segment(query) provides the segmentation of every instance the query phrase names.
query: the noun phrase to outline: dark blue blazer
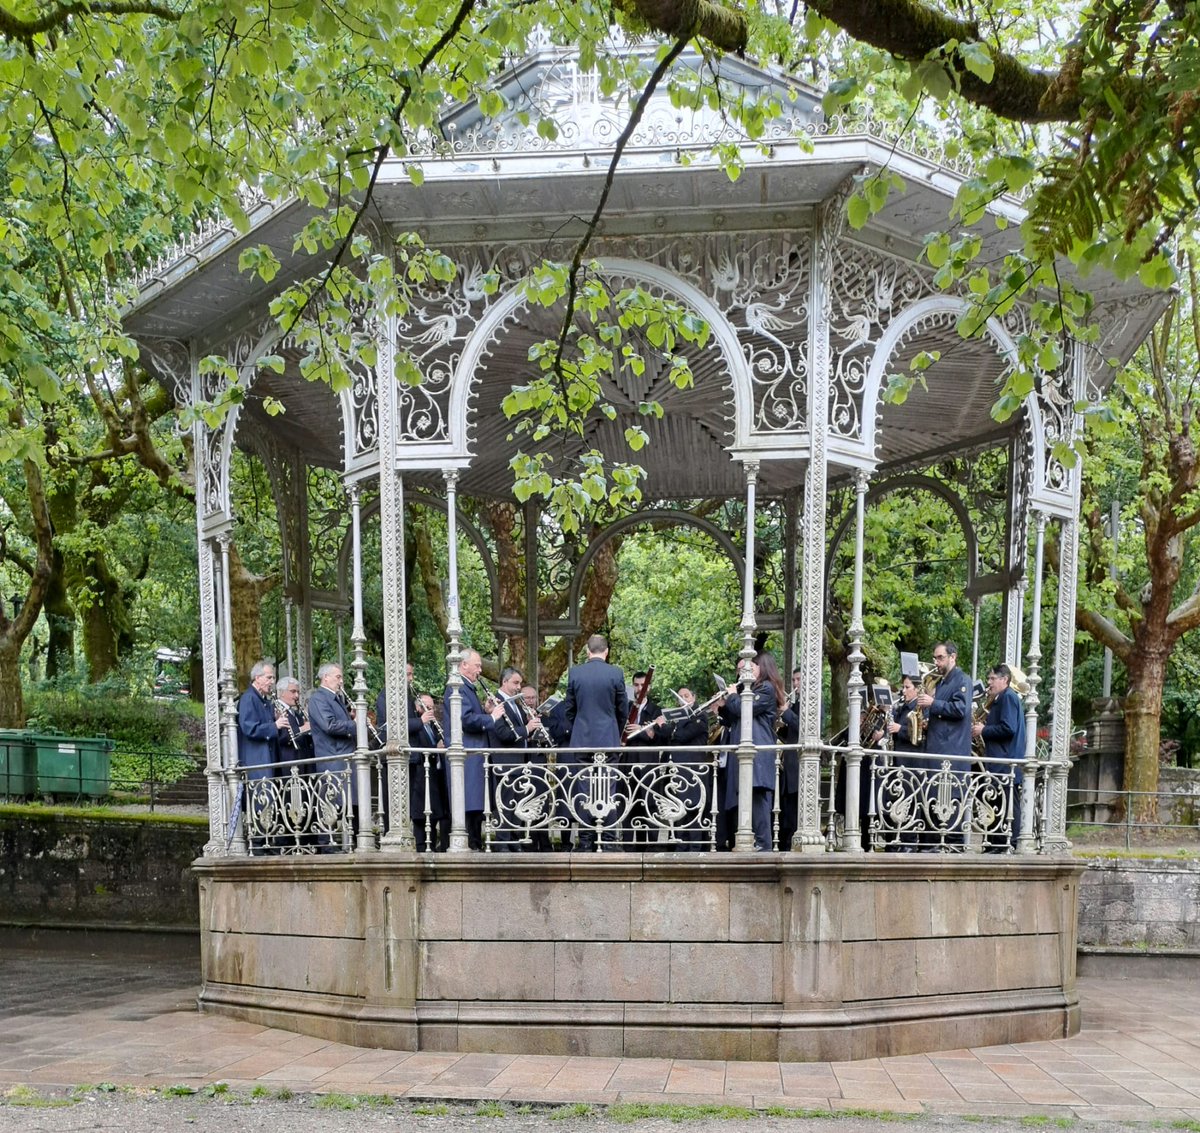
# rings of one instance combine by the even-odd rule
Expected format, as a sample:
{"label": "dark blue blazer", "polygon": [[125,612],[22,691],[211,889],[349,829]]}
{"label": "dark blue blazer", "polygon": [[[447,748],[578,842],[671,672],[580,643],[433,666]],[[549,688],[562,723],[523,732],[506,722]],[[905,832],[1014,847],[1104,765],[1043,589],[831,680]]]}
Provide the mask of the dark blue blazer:
{"label": "dark blue blazer", "polygon": [[990,706],[982,732],[987,758],[1025,759],[1025,720],[1020,696],[1012,688],[1003,691]]}
{"label": "dark blue blazer", "polygon": [[[461,717],[463,746],[468,750],[464,766],[465,780],[465,810],[482,812],[484,808],[484,781],[483,756],[478,750],[495,746],[492,718],[483,709],[475,686],[464,677],[461,684]],[[447,685],[444,695],[444,705],[451,706],[451,687]]]}
{"label": "dark blue blazer", "polygon": [[565,718],[570,731],[570,746],[574,748],[615,749],[620,747],[622,733],[628,717],[629,706],[622,669],[594,657],[583,664],[572,667],[569,673],[565,703]]}
{"label": "dark blue blazer", "polygon": [[928,719],[925,744],[925,750],[932,755],[936,754],[969,757],[972,751],[972,701],[970,676],[957,666],[942,678],[933,693],[934,700],[927,711]]}
{"label": "dark blue blazer", "polygon": [[242,694],[238,706],[238,765],[255,769],[248,772],[249,779],[271,778],[273,767],[278,758],[279,733],[275,723],[276,715],[271,704],[252,687]]}

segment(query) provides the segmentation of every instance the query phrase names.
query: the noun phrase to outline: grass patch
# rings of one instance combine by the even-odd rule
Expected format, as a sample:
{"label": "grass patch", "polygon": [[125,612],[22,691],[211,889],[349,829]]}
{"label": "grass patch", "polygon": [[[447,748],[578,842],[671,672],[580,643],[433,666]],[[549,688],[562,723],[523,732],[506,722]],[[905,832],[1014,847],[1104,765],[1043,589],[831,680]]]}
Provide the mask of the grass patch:
{"label": "grass patch", "polygon": [[552,1120],[563,1120],[567,1119],[592,1116],[595,1112],[593,1106],[588,1103],[581,1102],[559,1107],[551,1111],[547,1116]]}
{"label": "grass patch", "polygon": [[162,1092],[164,1096],[173,1097],[188,1097],[193,1096],[198,1092],[195,1088],[185,1085],[173,1085],[163,1088]]}
{"label": "grass patch", "polygon": [[271,1091],[267,1088],[261,1085],[256,1085],[251,1089],[249,1097],[254,1098],[271,1097]]}
{"label": "grass patch", "polygon": [[1076,1119],[1065,1117],[1051,1117],[1044,1115],[1028,1115],[1020,1119],[1021,1126],[1029,1128],[1056,1127],[1066,1129],[1074,1125]]}
{"label": "grass patch", "polygon": [[276,1100],[285,1101],[289,1101],[294,1099],[295,1095],[293,1091],[286,1087],[281,1087],[274,1095]]}
{"label": "grass patch", "polygon": [[482,1117],[497,1118],[507,1116],[507,1110],[505,1106],[498,1102],[494,1101],[485,1101],[479,1103],[473,1112],[475,1116]]}
{"label": "grass patch", "polygon": [[108,807],[89,805],[85,806],[4,803],[0,805],[0,816],[24,818],[35,821],[50,821],[66,819],[80,819],[151,824],[188,825],[208,829],[208,817],[144,812],[131,813]]}
{"label": "grass patch", "polygon": [[320,1109],[353,1111],[368,1108],[381,1108],[390,1106],[394,1104],[394,1099],[388,1094],[346,1094],[333,1092],[317,1096],[313,1107]]}
{"label": "grass patch", "polygon": [[921,1119],[924,1114],[862,1108],[831,1109],[815,1108],[796,1108],[773,1106],[760,1111],[764,1115],[773,1117],[793,1119],[840,1119],[849,1117],[874,1120],[882,1122],[913,1122]]}
{"label": "grass patch", "polygon": [[605,1113],[609,1119],[624,1124],[647,1119],[669,1120],[676,1123],[706,1119],[753,1119],[759,1116],[758,1112],[749,1108],[730,1105],[712,1104],[690,1105],[670,1103],[618,1103],[608,1107]]}
{"label": "grass patch", "polygon": [[15,1085],[6,1090],[3,1096],[4,1104],[12,1107],[35,1108],[58,1108],[69,1107],[77,1104],[80,1099],[74,1096],[60,1097],[48,1097],[43,1095],[35,1089],[26,1085]]}
{"label": "grass patch", "polygon": [[1171,1128],[1173,1129],[1185,1131],[1185,1133],[1200,1133],[1200,1121],[1192,1119],[1181,1119],[1171,1122]]}
{"label": "grass patch", "polygon": [[417,1106],[412,1111],[414,1115],[423,1116],[436,1116],[441,1117],[450,1115],[450,1109],[449,1105],[442,1103],[437,1104],[425,1104]]}

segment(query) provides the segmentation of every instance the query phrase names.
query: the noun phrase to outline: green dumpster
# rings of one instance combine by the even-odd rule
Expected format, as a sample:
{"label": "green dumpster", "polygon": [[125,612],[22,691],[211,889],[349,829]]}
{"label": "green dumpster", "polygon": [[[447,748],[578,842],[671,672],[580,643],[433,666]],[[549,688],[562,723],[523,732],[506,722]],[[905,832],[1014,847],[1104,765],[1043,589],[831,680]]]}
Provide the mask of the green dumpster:
{"label": "green dumpster", "polygon": [[69,737],[56,734],[31,734],[30,738],[36,750],[37,792],[43,795],[56,795],[100,797],[108,794],[110,778],[110,756],[113,746],[112,741],[104,737],[88,738]]}
{"label": "green dumpster", "polygon": [[24,730],[0,729],[0,797],[12,798],[30,796],[36,793],[36,750],[29,740],[29,736]]}

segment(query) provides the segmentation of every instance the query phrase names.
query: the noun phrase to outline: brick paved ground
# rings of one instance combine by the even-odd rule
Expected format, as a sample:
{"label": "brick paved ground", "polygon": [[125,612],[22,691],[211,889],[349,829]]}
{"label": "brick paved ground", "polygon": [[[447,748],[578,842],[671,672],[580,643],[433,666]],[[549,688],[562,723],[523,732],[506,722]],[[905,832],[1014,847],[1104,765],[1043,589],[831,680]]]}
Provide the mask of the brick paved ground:
{"label": "brick paved ground", "polygon": [[101,1082],[141,1086],[225,1082],[234,1088],[270,1087],[312,1092],[382,1093],[418,1098],[559,1102],[663,1101],[1021,1116],[1032,1114],[1075,1116],[1096,1120],[1200,1121],[1200,999],[1194,979],[1082,979],[1083,1031],[1073,1039],[840,1063],[770,1063],[429,1053],[362,1049],[196,1012],[197,945],[193,939],[127,935],[0,931],[0,1093],[20,1083],[43,1089]]}

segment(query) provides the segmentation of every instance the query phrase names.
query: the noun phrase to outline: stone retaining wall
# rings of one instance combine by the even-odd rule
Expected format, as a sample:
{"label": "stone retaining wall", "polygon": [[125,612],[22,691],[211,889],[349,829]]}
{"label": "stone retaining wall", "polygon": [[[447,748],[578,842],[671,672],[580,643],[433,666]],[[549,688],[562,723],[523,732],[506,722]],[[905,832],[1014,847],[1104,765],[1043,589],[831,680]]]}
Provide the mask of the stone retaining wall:
{"label": "stone retaining wall", "polygon": [[130,927],[184,927],[195,929],[199,922],[198,889],[190,865],[200,854],[207,839],[207,826],[140,819],[83,819],[48,810],[44,815],[16,808],[0,812],[0,922],[75,925],[120,925]]}
{"label": "stone retaining wall", "polygon": [[1091,946],[1133,946],[1185,948],[1200,948],[1200,861],[1168,858],[1142,859],[1116,859],[1093,858],[1085,860],[1087,867],[1080,882],[1079,944]]}

